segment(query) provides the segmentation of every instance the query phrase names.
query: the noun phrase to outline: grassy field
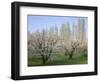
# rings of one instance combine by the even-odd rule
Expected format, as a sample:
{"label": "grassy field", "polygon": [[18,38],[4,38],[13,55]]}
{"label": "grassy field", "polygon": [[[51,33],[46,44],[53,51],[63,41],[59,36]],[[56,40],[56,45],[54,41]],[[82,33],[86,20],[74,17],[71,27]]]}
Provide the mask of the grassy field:
{"label": "grassy field", "polygon": [[72,59],[69,59],[68,56],[62,55],[54,55],[50,57],[48,61],[47,61],[45,65],[42,63],[42,59],[41,58],[37,58],[33,57],[32,58],[28,58],[28,66],[43,66],[47,65],[45,66],[50,65],[68,65],[81,64],[87,64],[88,63],[87,60],[88,62],[87,57],[86,55],[80,55],[82,56],[79,55],[75,56],[74,55]]}

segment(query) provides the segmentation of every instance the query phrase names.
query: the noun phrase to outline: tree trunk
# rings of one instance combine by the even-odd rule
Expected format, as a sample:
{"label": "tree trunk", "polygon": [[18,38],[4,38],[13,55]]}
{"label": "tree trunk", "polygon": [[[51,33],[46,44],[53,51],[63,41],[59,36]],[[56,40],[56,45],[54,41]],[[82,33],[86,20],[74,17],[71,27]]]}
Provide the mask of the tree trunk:
{"label": "tree trunk", "polygon": [[69,59],[72,59],[73,58],[73,54],[72,52],[69,56]]}
{"label": "tree trunk", "polygon": [[69,56],[69,59],[72,59],[73,57],[73,53],[74,55],[75,48],[73,48]]}
{"label": "tree trunk", "polygon": [[43,66],[46,62],[45,57],[46,56],[42,55],[42,58]]}

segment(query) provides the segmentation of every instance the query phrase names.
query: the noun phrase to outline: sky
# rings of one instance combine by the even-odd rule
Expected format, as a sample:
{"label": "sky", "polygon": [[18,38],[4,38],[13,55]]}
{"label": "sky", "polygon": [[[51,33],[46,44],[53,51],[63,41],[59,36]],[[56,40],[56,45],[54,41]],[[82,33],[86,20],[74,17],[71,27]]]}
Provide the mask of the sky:
{"label": "sky", "polygon": [[[28,31],[31,32],[36,32],[37,30],[40,31],[43,29],[47,29],[45,28],[49,29],[50,27],[57,26],[58,28],[59,29],[60,29],[62,24],[70,23],[71,28],[73,24],[77,24],[78,22],[78,18],[79,18],[81,17],[76,17],[72,16],[74,17],[64,16],[49,16],[45,15],[47,16],[39,15],[28,15]],[[87,25],[88,22],[88,18],[86,17],[84,17],[85,23],[85,27],[87,32],[88,24]],[[81,18],[83,18],[82,16]]]}

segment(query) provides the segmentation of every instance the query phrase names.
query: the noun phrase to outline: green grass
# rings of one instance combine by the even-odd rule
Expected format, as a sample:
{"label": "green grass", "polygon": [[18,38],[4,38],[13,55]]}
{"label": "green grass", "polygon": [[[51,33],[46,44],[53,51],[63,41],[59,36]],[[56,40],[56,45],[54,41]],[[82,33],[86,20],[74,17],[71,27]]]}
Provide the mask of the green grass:
{"label": "green grass", "polygon": [[42,63],[42,59],[41,58],[37,58],[33,57],[32,58],[28,58],[28,66],[44,66],[47,65],[45,66],[49,65],[68,65],[81,64],[87,64],[88,63],[87,60],[88,62],[87,57],[86,55],[79,55],[75,56],[75,54],[72,59],[69,59],[69,57],[64,55],[58,55],[60,54],[56,55],[52,55],[46,63],[45,65]]}

